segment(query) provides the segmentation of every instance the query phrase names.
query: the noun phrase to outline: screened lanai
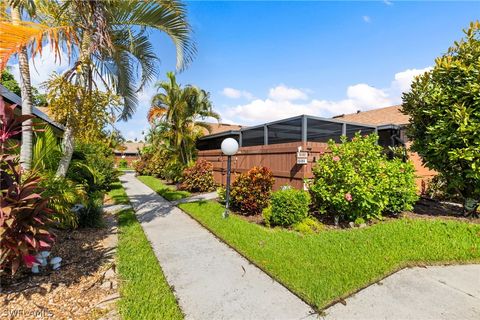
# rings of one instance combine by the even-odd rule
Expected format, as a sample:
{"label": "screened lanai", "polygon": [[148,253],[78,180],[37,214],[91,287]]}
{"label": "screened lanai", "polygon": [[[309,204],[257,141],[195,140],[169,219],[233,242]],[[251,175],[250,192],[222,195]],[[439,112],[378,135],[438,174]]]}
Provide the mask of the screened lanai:
{"label": "screened lanai", "polygon": [[229,131],[203,137],[198,140],[197,147],[200,150],[212,150],[220,148],[221,141],[227,137],[231,137],[236,139],[241,147],[268,145],[295,142],[327,142],[331,139],[339,143],[342,135],[352,138],[357,131],[363,134],[368,134],[377,131],[377,127],[368,125],[349,122],[306,115],[302,115],[246,128],[236,131]]}

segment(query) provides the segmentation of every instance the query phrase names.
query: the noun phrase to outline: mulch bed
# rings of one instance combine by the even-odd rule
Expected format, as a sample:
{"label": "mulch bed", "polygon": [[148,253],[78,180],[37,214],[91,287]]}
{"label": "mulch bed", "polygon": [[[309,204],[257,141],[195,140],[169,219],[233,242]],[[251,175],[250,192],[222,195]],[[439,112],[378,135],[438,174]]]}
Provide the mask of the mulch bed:
{"label": "mulch bed", "polygon": [[35,276],[26,269],[19,270],[15,276],[3,275],[1,279],[0,304],[0,319],[33,319],[44,318],[67,319],[90,319],[97,318],[107,311],[96,308],[97,304],[116,292],[116,288],[103,288],[102,285],[105,271],[112,267],[113,262],[107,262],[109,254],[104,241],[110,232],[110,228],[88,228],[70,231],[62,230],[56,230],[57,241],[52,250],[51,256],[59,256],[63,259],[61,269],[56,271],[46,270]]}

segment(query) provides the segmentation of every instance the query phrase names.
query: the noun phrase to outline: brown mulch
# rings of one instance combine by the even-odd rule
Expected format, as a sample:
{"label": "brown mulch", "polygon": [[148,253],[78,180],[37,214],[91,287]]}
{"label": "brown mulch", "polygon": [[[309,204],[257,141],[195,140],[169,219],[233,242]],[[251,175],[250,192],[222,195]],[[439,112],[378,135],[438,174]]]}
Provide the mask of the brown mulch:
{"label": "brown mulch", "polygon": [[412,212],[405,212],[401,215],[413,218],[436,219],[452,220],[456,220],[473,223],[480,223],[480,218],[466,217],[463,214],[463,209],[461,205],[456,203],[446,202],[428,198],[422,197],[417,202]]}
{"label": "brown mulch", "polygon": [[3,275],[1,279],[0,304],[0,319],[33,319],[43,318],[66,319],[95,319],[107,312],[96,308],[97,304],[117,291],[113,288],[102,288],[104,274],[107,269],[111,268],[113,263],[111,259],[112,252],[108,247],[106,238],[111,232],[110,228],[89,228],[74,230],[56,230],[57,240],[52,250],[51,256],[60,256],[62,260],[62,265],[59,271],[43,270],[39,275],[34,275],[25,269],[20,270],[13,276]]}

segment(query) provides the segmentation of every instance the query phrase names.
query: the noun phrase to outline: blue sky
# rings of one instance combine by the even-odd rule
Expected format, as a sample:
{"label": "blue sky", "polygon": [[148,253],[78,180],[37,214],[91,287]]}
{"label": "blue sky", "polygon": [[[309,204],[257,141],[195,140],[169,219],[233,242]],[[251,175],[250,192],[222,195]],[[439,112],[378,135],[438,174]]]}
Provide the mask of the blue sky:
{"label": "blue sky", "polygon": [[[446,51],[451,44],[462,37],[462,31],[470,22],[479,18],[480,2],[415,2],[385,1],[367,2],[238,2],[209,2],[195,1],[188,3],[189,17],[199,53],[187,70],[178,75],[178,82],[185,84],[194,84],[210,92],[215,110],[220,112],[224,121],[245,124],[255,124],[288,116],[305,113],[328,117],[338,114],[371,109],[399,103],[402,91],[407,90],[412,77],[432,66],[435,58]],[[134,117],[127,122],[117,124],[126,138],[141,138],[141,131],[147,129],[146,114],[154,88],[150,85],[140,96],[140,104]],[[159,81],[175,66],[175,50],[169,39],[160,33],[151,33],[152,40],[162,61]],[[42,56],[43,63],[36,63],[39,74],[33,73],[34,83],[41,80],[53,67],[51,61]]]}

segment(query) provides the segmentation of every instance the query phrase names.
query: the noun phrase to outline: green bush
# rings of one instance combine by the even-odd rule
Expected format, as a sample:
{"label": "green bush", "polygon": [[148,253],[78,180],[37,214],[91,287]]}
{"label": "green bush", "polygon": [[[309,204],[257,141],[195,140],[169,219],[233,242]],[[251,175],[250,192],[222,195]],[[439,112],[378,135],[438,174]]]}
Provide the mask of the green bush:
{"label": "green bush", "polygon": [[128,166],[128,164],[127,160],[123,159],[120,159],[118,163],[118,167],[121,168],[127,168]]}
{"label": "green bush", "polygon": [[319,222],[315,219],[310,217],[308,217],[303,220],[293,225],[293,230],[305,234],[310,234],[317,233],[323,230],[324,229],[324,225]]}
{"label": "green bush", "polygon": [[453,190],[463,198],[465,214],[476,215],[476,209],[480,204],[480,88],[479,84],[480,64],[480,22],[476,21],[471,23],[468,30],[464,30],[465,37],[459,41],[455,41],[446,53],[436,59],[433,69],[415,78],[410,89],[403,96],[402,109],[410,118],[407,134],[413,142],[411,148],[421,156],[427,167],[442,174],[449,189]]}
{"label": "green bush", "polygon": [[216,190],[216,183],[214,179],[213,172],[213,164],[202,159],[197,161],[194,165],[187,168],[183,171],[183,179],[179,189],[193,192],[210,192]]}
{"label": "green bush", "polygon": [[270,212],[264,212],[263,218],[268,226],[282,226],[284,227],[291,226],[307,218],[309,212],[310,196],[306,191],[289,188],[285,188],[285,189],[274,192],[271,197],[270,202]]}
{"label": "green bush", "polygon": [[160,153],[153,150],[146,149],[144,153],[142,153],[141,158],[134,163],[134,168],[137,174],[140,175],[152,176],[161,178],[165,178],[163,174],[165,166],[165,159]]}
{"label": "green bush", "polygon": [[377,143],[378,137],[375,133],[362,138],[358,132],[351,142],[344,136],[340,145],[330,140],[329,145],[330,152],[320,157],[313,169],[314,179],[310,183],[310,189],[316,208],[323,214],[329,214],[342,217],[350,221],[360,218],[367,220],[374,218],[381,218],[384,212],[396,213],[405,210],[411,210],[417,198],[416,191],[414,168],[411,162],[403,162],[399,159],[388,160],[381,147]]}
{"label": "green bush", "polygon": [[231,205],[232,209],[244,215],[253,215],[260,214],[264,208],[268,206],[270,196],[274,181],[273,175],[270,169],[263,167],[254,167],[246,173],[243,173],[238,176],[233,183],[230,194],[231,198]]}
{"label": "green bush", "polygon": [[103,226],[104,221],[103,220],[103,194],[98,193],[96,194],[91,194],[86,205],[86,206],[79,210],[78,215],[79,227],[85,228],[86,227],[99,227]]}
{"label": "green bush", "polygon": [[46,190],[41,194],[45,197],[50,198],[48,205],[54,212],[52,219],[57,222],[59,228],[71,229],[78,227],[78,217],[76,213],[71,210],[77,204],[86,204],[87,200],[87,194],[83,186],[66,178],[56,177],[54,173],[44,173],[44,179],[40,182],[40,186]]}
{"label": "green bush", "polygon": [[220,185],[217,189],[218,201],[221,203],[225,203],[226,201],[226,191],[225,187],[224,187]]}
{"label": "green bush", "polygon": [[67,178],[86,186],[86,191],[89,193],[101,191],[106,191],[110,190],[111,186],[118,178],[118,173],[114,166],[115,163],[112,149],[102,142],[89,143],[83,142],[77,142],[74,153],[72,157],[72,162],[67,173]]}

